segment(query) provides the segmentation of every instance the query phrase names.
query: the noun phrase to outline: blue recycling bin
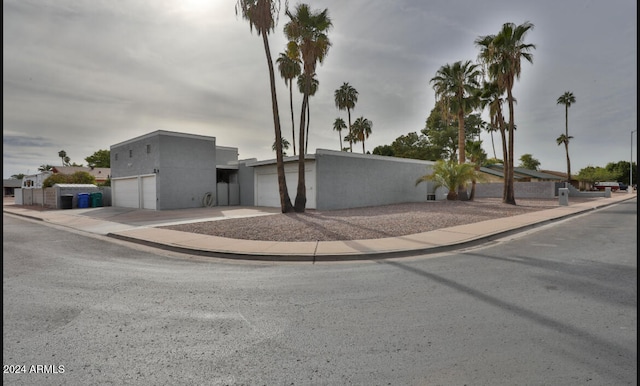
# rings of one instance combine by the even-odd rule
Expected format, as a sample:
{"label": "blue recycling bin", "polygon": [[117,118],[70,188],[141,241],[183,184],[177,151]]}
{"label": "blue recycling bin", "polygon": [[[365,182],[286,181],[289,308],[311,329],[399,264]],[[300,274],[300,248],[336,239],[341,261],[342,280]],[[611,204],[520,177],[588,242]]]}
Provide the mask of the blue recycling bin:
{"label": "blue recycling bin", "polygon": [[90,194],[88,193],[78,193],[78,208],[89,208],[90,200]]}

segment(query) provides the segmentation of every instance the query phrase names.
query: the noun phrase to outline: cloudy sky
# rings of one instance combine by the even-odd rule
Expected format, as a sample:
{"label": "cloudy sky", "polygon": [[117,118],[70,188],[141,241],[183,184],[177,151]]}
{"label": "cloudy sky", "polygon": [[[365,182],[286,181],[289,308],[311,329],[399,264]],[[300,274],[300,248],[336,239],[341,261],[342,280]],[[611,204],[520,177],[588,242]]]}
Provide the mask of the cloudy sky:
{"label": "cloudy sky", "polygon": [[[58,151],[65,150],[73,163],[86,164],[85,157],[115,144],[159,129],[217,137],[217,145],[237,147],[240,159],[255,158],[260,160],[276,158],[271,148],[274,140],[267,66],[262,40],[235,11],[235,0],[3,0],[3,179],[19,173],[35,173],[41,164],[59,165]],[[442,65],[478,58],[474,40],[480,36],[498,33],[504,22],[535,24],[524,40],[535,45],[532,65],[523,60],[521,77],[515,86],[516,158],[528,153],[541,162],[541,169],[566,171],[565,149],[554,141],[565,130],[565,108],[555,102],[567,90],[577,97],[569,112],[570,154],[573,174],[587,166],[604,166],[610,162],[626,161],[637,158],[636,144],[637,110],[637,5],[635,0],[487,0],[311,0],[307,2],[315,10],[327,9],[334,26],[328,33],[332,44],[325,61],[316,69],[320,87],[311,101],[310,149],[339,149],[339,136],[331,128],[336,117],[348,118],[334,106],[334,91],[347,81],[360,95],[351,120],[362,116],[372,121],[372,136],[365,142],[366,150],[392,143],[397,137],[422,130],[436,99],[430,81]],[[291,140],[289,97],[284,81],[276,74],[283,135]],[[282,29],[288,18],[281,11],[279,23],[269,38],[274,61],[286,45]],[[490,135],[482,134],[485,151],[493,157]],[[295,120],[299,119],[301,95],[294,92]],[[502,158],[499,136],[495,136],[497,157]],[[363,152],[359,143],[353,151]]]}

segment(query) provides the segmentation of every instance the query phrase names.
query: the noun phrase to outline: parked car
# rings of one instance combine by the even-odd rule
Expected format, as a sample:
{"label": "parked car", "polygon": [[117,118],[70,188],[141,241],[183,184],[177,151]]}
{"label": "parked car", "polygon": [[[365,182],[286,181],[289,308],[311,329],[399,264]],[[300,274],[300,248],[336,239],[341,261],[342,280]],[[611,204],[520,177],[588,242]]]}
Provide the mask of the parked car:
{"label": "parked car", "polygon": [[611,181],[607,182],[595,182],[594,187],[595,190],[604,191],[608,186],[612,192],[620,189],[620,183],[616,182],[612,182]]}
{"label": "parked car", "polygon": [[628,187],[629,186],[621,182],[619,182],[619,190],[623,191],[627,191]]}

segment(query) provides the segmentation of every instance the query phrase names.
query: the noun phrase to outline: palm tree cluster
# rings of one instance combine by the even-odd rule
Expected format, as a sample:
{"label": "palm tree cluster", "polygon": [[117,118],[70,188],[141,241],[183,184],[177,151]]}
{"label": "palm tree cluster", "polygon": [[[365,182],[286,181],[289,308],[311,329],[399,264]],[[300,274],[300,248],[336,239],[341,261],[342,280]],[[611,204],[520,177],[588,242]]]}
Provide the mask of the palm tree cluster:
{"label": "palm tree cluster", "polygon": [[[436,101],[446,125],[457,121],[458,133],[457,147],[458,164],[463,165],[468,160],[475,165],[472,169],[477,172],[483,152],[479,143],[465,144],[465,117],[474,110],[488,108],[491,122],[484,126],[489,133],[499,131],[502,139],[505,176],[503,202],[515,205],[513,178],[514,131],[516,127],[514,119],[514,105],[516,100],[512,92],[515,80],[520,78],[522,58],[532,63],[532,51],[536,45],[524,43],[525,34],[533,28],[533,24],[526,22],[520,25],[505,22],[498,34],[478,37],[474,42],[480,50],[478,65],[466,60],[442,66],[430,81],[436,94]],[[237,0],[236,12],[249,22],[250,30],[256,29],[258,36],[262,37],[269,72],[275,137],[273,146],[276,156],[281,207],[283,212],[304,212],[306,204],[305,165],[305,155],[308,151],[310,112],[310,97],[318,91],[317,65],[323,63],[332,44],[327,33],[333,26],[327,9],[315,11],[306,4],[298,4],[293,10],[285,9],[285,13],[289,20],[282,31],[288,40],[284,51],[277,59],[278,69],[289,90],[291,121],[291,130],[294,155],[298,154],[298,181],[294,206],[289,196],[284,171],[283,148],[290,144],[282,135],[277,100],[274,69],[269,46],[268,34],[274,31],[280,8],[280,0]],[[339,111],[347,111],[347,122],[342,118],[336,118],[332,130],[338,131],[340,150],[344,150],[343,143],[349,142],[349,151],[353,151],[353,143],[362,142],[362,149],[365,154],[365,143],[372,131],[372,122],[363,116],[352,122],[351,113],[358,101],[358,91],[345,81],[334,93],[335,104]],[[297,139],[296,135],[293,102],[293,82],[295,78],[302,97]],[[458,181],[456,197],[466,199],[466,182]],[[558,139],[558,144],[564,143],[567,151],[568,178],[570,174],[568,150],[568,127],[565,134]],[[566,93],[557,100],[568,108],[576,99]],[[503,105],[506,101],[509,108],[507,120],[503,113]],[[343,139],[342,130],[348,131]]]}
{"label": "palm tree cluster", "polygon": [[294,211],[304,212],[306,204],[305,170],[304,157],[308,148],[308,131],[310,118],[309,97],[316,93],[319,83],[316,77],[316,65],[323,62],[331,45],[327,33],[333,25],[328,15],[328,10],[314,11],[306,4],[298,4],[293,11],[286,9],[285,13],[289,20],[284,27],[284,33],[288,41],[285,52],[280,55],[277,61],[279,71],[289,89],[293,145],[295,154],[295,125],[293,109],[293,79],[297,79],[298,89],[303,95],[298,134],[298,183],[295,202],[292,206],[285,179],[283,146],[288,146],[289,142],[282,137],[276,91],[274,69],[267,35],[275,29],[280,9],[280,2],[272,0],[238,0],[236,4],[236,12],[249,22],[250,30],[256,29],[258,36],[262,36],[268,67],[270,80],[275,137],[274,146],[276,153],[276,160],[281,207],[283,213]]}
{"label": "palm tree cluster", "polygon": [[[491,122],[485,127],[488,132],[500,131],[503,147],[504,169],[505,173],[503,195],[503,202],[515,205],[514,188],[514,132],[516,127],[514,117],[514,107],[516,100],[512,92],[515,81],[521,75],[521,58],[532,63],[532,55],[529,51],[535,49],[535,45],[524,43],[525,34],[534,27],[529,21],[520,25],[505,23],[498,34],[478,37],[474,42],[480,51],[478,58],[479,63],[475,64],[470,61],[460,61],[442,66],[431,80],[437,102],[441,105],[443,119],[447,122],[456,120],[458,124],[458,164],[464,164],[468,158],[465,149],[465,116],[474,110],[488,108]],[[458,199],[467,199],[465,183],[458,186]],[[506,121],[503,112],[503,105],[506,100],[510,114]]]}

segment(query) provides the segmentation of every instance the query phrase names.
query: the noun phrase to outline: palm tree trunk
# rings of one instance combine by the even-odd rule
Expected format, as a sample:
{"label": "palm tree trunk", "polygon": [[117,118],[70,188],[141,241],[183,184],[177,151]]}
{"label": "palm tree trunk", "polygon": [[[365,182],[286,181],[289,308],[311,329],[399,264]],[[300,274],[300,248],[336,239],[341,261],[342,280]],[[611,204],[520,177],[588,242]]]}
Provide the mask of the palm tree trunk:
{"label": "palm tree trunk", "polygon": [[351,122],[350,109],[348,108],[347,107],[349,126],[348,128],[349,132],[349,136],[350,152],[352,152],[353,151],[352,146],[353,142],[352,141],[352,131]]}
{"label": "palm tree trunk", "polygon": [[301,213],[305,212],[306,202],[305,166],[305,156],[303,151],[305,143],[305,120],[308,102],[308,87],[307,85],[303,98],[300,121],[299,140],[301,150],[298,157],[298,179],[297,192],[294,205],[295,212]]}
{"label": "palm tree trunk", "polygon": [[267,34],[263,31],[262,35],[265,52],[267,59],[269,71],[271,91],[273,117],[276,142],[276,151],[277,169],[279,192],[282,213],[290,212],[294,209],[291,203],[286,183],[283,158],[282,146],[282,142],[280,122],[277,102],[276,89],[274,70],[268,41]]}
{"label": "palm tree trunk", "polygon": [[289,81],[290,101],[291,120],[292,124],[292,141],[294,157],[296,154],[295,131],[294,113],[293,109],[292,90],[292,86],[293,82],[291,78]]}
{"label": "palm tree trunk", "polygon": [[[461,108],[458,112],[458,160],[459,164],[464,164],[466,159],[465,148],[465,139],[464,116],[464,112]],[[466,188],[464,185],[459,185],[457,191],[458,189],[458,200],[464,201],[468,200],[468,196]]]}
{"label": "palm tree trunk", "polygon": [[491,133],[492,147],[493,149],[494,159],[497,159],[496,153],[494,140],[493,133],[492,131]]}
{"label": "palm tree trunk", "polygon": [[309,135],[310,115],[310,104],[311,103],[307,102],[307,115],[306,130],[305,149],[305,154],[309,153],[308,152],[308,143]]}
{"label": "palm tree trunk", "polygon": [[513,205],[517,205],[516,204],[514,192],[514,99],[513,99],[511,87],[508,87],[507,90],[508,94],[509,112],[509,127],[508,150],[508,162],[509,166],[508,175],[506,196],[504,202],[505,203]]}
{"label": "palm tree trunk", "polygon": [[565,143],[566,156],[567,164],[567,181],[570,185],[571,183],[571,172],[570,159],[568,149],[568,136],[567,139]]}

